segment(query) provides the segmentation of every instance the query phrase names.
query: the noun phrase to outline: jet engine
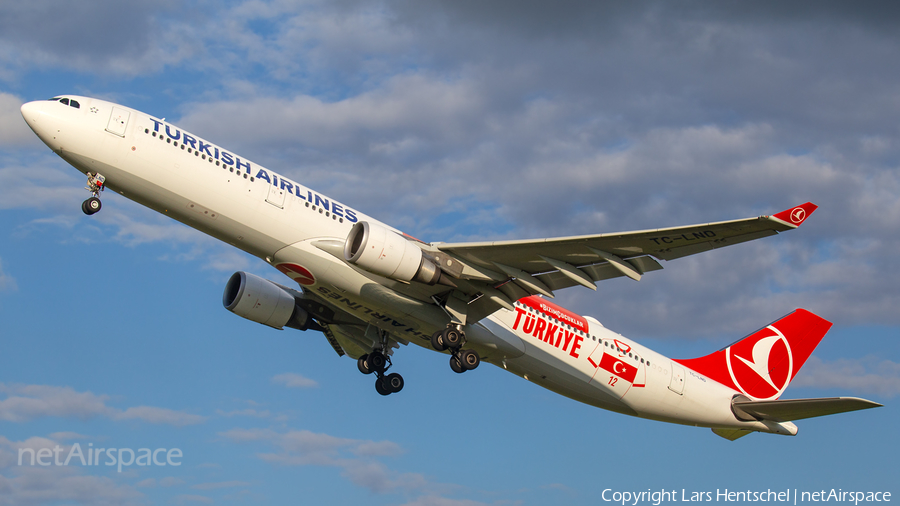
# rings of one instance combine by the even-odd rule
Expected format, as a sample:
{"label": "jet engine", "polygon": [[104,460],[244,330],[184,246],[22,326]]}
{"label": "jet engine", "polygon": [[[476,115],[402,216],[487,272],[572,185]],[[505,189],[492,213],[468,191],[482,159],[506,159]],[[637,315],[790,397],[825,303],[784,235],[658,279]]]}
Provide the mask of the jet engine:
{"label": "jet engine", "polygon": [[382,226],[362,221],[355,224],[348,235],[344,249],[344,256],[347,261],[375,274],[403,281],[415,281],[431,285],[438,283],[441,278],[441,269],[425,256],[420,248],[410,240],[395,232]]}
{"label": "jet engine", "polygon": [[223,295],[223,305],[230,311],[242,317],[274,328],[281,329],[285,326],[301,330],[307,330],[310,326],[311,320],[307,311],[297,304],[294,296],[274,283],[252,274],[240,271],[233,274],[227,283]]}

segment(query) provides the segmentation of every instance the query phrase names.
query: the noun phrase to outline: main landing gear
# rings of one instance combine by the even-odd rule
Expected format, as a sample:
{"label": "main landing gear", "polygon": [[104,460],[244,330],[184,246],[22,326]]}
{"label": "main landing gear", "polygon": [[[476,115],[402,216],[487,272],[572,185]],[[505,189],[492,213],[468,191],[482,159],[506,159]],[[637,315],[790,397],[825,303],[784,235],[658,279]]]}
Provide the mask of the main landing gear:
{"label": "main landing gear", "polygon": [[82,204],[82,211],[87,215],[92,215],[98,212],[101,208],[101,202],[99,198],[100,192],[104,190],[105,177],[98,173],[87,172],[87,186],[84,188],[91,192],[91,197],[85,200]]}
{"label": "main landing gear", "polygon": [[375,388],[378,393],[384,396],[401,391],[404,385],[404,381],[401,375],[397,373],[385,374],[385,372],[392,366],[390,357],[378,350],[372,352],[358,358],[358,370],[364,374],[376,374]]}
{"label": "main landing gear", "polygon": [[450,367],[454,372],[460,373],[477,368],[480,363],[480,357],[476,351],[471,349],[462,349],[466,341],[464,332],[458,328],[449,325],[446,329],[437,332],[432,335],[431,341],[432,347],[438,351],[451,350]]}

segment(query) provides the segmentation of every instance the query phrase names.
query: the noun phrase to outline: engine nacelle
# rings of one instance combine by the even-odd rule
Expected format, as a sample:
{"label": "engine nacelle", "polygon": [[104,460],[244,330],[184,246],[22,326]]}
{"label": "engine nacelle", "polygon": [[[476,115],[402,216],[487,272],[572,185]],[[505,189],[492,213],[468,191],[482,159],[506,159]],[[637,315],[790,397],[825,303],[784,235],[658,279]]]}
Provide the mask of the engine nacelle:
{"label": "engine nacelle", "polygon": [[285,326],[305,331],[309,326],[310,320],[308,312],[297,305],[294,296],[270,281],[252,274],[240,271],[233,274],[227,283],[223,295],[223,305],[230,311],[242,317],[274,328],[281,329]]}
{"label": "engine nacelle", "polygon": [[344,256],[346,260],[370,272],[394,279],[405,281],[415,281],[431,285],[438,283],[441,277],[440,268],[423,255],[422,250],[411,241],[393,231],[382,226],[362,221],[355,224],[348,235],[344,249]]}

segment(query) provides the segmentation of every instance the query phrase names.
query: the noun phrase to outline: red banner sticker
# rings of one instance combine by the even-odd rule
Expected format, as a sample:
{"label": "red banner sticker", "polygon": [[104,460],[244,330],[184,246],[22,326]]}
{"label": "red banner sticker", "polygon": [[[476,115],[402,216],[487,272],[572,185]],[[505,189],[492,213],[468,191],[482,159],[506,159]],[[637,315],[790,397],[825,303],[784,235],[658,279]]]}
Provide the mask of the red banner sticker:
{"label": "red banner sticker", "polygon": [[637,373],[637,368],[615,357],[604,352],[600,362],[599,367],[621,378],[626,381],[633,383]]}

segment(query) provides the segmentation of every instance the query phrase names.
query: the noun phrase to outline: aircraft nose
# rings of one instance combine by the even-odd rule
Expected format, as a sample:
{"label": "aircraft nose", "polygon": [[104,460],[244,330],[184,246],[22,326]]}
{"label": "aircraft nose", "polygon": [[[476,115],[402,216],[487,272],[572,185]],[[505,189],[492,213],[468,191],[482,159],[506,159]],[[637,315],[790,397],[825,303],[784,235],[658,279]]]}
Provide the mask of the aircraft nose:
{"label": "aircraft nose", "polygon": [[36,130],[43,107],[43,101],[32,101],[34,102],[29,102],[22,105],[20,110],[23,117],[29,126],[38,134],[37,130]]}
{"label": "aircraft nose", "polygon": [[40,139],[52,149],[56,149],[55,144],[55,135],[56,130],[54,118],[45,111],[46,105],[50,102],[44,101],[34,101],[26,103],[21,106],[21,113],[27,124]]}

